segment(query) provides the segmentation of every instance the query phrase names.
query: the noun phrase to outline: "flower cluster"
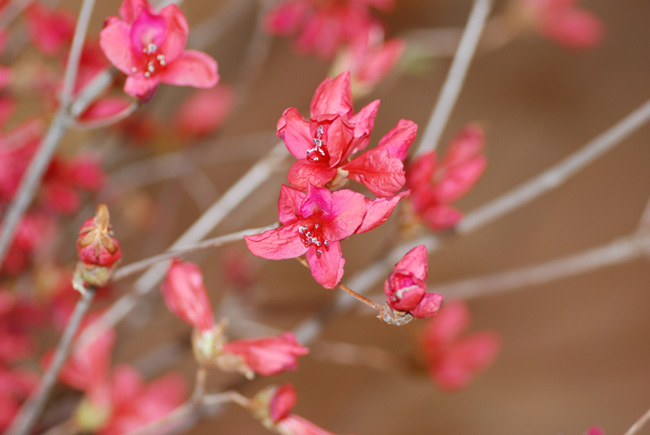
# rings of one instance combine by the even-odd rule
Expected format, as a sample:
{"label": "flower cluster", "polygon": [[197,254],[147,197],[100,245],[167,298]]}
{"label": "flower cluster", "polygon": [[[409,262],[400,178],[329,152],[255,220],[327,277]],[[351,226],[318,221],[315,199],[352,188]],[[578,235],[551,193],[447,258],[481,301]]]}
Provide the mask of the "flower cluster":
{"label": "flower cluster", "polygon": [[[354,155],[368,146],[379,104],[378,99],[354,114],[352,104],[350,75],[346,72],[333,79],[327,78],[317,89],[311,104],[311,118],[307,122],[295,108],[286,109],[277,126],[277,133],[293,156],[298,159],[290,169],[287,178],[294,187],[282,186],[278,206],[279,219],[282,226],[254,236],[246,236],[246,242],[251,252],[261,257],[275,260],[306,256],[314,279],[326,288],[334,288],[343,276],[344,259],[341,252],[340,241],[352,235],[369,231],[386,221],[398,203],[408,193],[398,193],[406,181],[403,163],[410,145],[416,137],[417,125],[411,121],[402,120],[380,140],[378,146],[355,157]],[[348,189],[334,190],[345,185],[349,178],[361,183],[380,198],[370,199]]]}

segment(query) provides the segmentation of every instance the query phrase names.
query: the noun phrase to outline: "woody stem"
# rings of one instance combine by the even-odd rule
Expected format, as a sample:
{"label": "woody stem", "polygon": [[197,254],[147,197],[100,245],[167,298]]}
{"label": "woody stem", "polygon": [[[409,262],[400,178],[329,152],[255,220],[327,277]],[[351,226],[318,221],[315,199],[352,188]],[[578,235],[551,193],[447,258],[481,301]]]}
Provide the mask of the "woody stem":
{"label": "woody stem", "polygon": [[30,399],[25,402],[15,419],[12,426],[7,433],[11,435],[21,435],[31,433],[36,422],[48,398],[60,371],[68,356],[71,349],[72,340],[80,326],[85,314],[89,308],[96,292],[96,287],[90,287],[83,293],[77,303],[55,352],[52,362],[45,373],[40,383]]}

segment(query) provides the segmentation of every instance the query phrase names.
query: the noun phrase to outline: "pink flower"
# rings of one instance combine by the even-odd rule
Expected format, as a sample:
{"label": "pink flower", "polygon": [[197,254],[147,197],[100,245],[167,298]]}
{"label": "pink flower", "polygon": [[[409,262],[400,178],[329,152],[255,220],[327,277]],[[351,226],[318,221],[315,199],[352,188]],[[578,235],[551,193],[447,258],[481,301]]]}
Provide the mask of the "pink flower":
{"label": "pink flower", "polygon": [[297,415],[290,413],[297,400],[297,394],[292,384],[288,383],[278,387],[276,386],[269,387],[259,392],[254,398],[252,404],[252,409],[256,417],[268,428],[284,435],[334,435],[334,434]]}
{"label": "pink flower", "polygon": [[110,223],[110,218],[107,206],[103,204],[98,205],[95,217],[87,219],[82,225],[77,242],[77,250],[82,263],[91,266],[113,267],[121,258],[121,251],[119,243],[112,235],[113,235]]}
{"label": "pink flower", "polygon": [[205,53],[193,50],[184,50],[189,30],[187,21],[181,10],[174,4],[168,5],[156,13],[146,0],[124,0],[119,10],[121,18],[109,17],[100,35],[100,45],[106,56],[113,65],[128,76],[124,88],[124,92],[147,102],[153,95],[159,83],[206,88],[214,86],[219,79],[216,61]]}
{"label": "pink flower", "polygon": [[349,70],[351,74],[353,95],[366,95],[390,72],[400,59],[406,47],[405,40],[397,39],[385,42],[383,29],[374,25],[367,34],[361,35],[337,57],[336,70],[341,71]]}
{"label": "pink flower", "polygon": [[426,283],[428,268],[428,254],[425,245],[419,245],[409,251],[396,265],[384,284],[384,290],[389,306],[395,310],[409,313],[418,318],[428,318],[437,314],[443,302],[443,296],[438,293],[426,293]]}
{"label": "pink flower", "polygon": [[182,404],[186,393],[186,382],[181,376],[174,374],[168,374],[147,384],[143,380],[140,374],[130,366],[122,365],[117,367],[114,371],[109,388],[104,396],[88,396],[78,409],[76,415],[76,423],[82,431],[97,433],[103,435],[115,435],[128,433],[164,417]]}
{"label": "pink flower", "polygon": [[224,85],[220,85],[213,89],[195,91],[179,108],[173,117],[176,130],[183,137],[197,138],[209,135],[219,128],[229,113],[234,103],[234,93],[230,88]]}
{"label": "pink flower", "polygon": [[[50,217],[40,214],[36,214],[32,213],[24,216],[18,225],[14,239],[4,262],[0,268],[0,273],[6,273],[10,275],[16,275],[20,273],[29,265],[33,255],[41,249],[46,249],[52,239],[54,227],[54,223]],[[2,231],[2,225],[0,221],[0,231]]]}
{"label": "pink flower", "polygon": [[601,428],[597,426],[592,426],[592,427],[588,429],[589,430],[585,432],[584,435],[605,435],[605,431]]}
{"label": "pink flower", "polygon": [[0,206],[4,202],[9,202],[15,193],[31,159],[40,144],[41,137],[44,127],[42,121],[35,119],[31,119],[20,124],[7,133],[0,133]]}
{"label": "pink flower", "polygon": [[484,144],[484,136],[482,130],[477,126],[471,125],[460,131],[452,141],[444,159],[438,163],[435,151],[419,155],[407,171],[407,186],[411,191],[411,204],[416,214],[433,230],[442,230],[452,227],[462,218],[462,214],[456,209],[448,205],[467,193],[473,186],[484,171],[486,166],[486,158],[481,154]]}
{"label": "pink flower", "polygon": [[327,78],[317,89],[312,100],[310,121],[306,121],[295,108],[286,109],[277,125],[277,134],[285,143],[288,149],[298,160],[291,168],[287,177],[288,181],[297,188],[306,190],[308,183],[321,188],[331,182],[337,188],[347,177],[363,184],[377,196],[384,197],[392,196],[404,186],[405,180],[403,161],[416,135],[417,125],[411,121],[402,120],[380,140],[377,148],[370,150],[351,160],[353,154],[363,150],[367,147],[379,104],[378,99],[364,107],[358,114],[353,114],[351,89],[349,72],[345,72],[333,79]]}
{"label": "pink flower", "polygon": [[28,6],[25,12],[27,33],[34,46],[43,53],[49,56],[53,56],[65,46],[71,42],[73,38],[76,19],[73,14],[62,10],[50,10],[45,6],[38,2],[34,2]]}
{"label": "pink flower", "polygon": [[297,357],[308,354],[309,349],[303,346],[297,341],[295,336],[290,332],[286,332],[278,337],[267,337],[256,339],[245,339],[233,341],[224,344],[222,349],[223,354],[236,356],[243,363],[238,368],[248,377],[252,377],[252,372],[265,376],[275,375],[287,371],[297,369]]}
{"label": "pink flower", "polygon": [[203,280],[203,275],[199,267],[195,264],[174,259],[161,286],[161,290],[166,304],[169,310],[184,321],[202,332],[212,330],[214,326],[214,318],[212,309]]}
{"label": "pink flower", "polygon": [[9,427],[14,418],[17,414],[23,402],[29,395],[36,386],[38,382],[38,378],[35,373],[23,369],[7,367],[0,362],[0,431],[5,432]]}
{"label": "pink flower", "polygon": [[44,190],[43,201],[46,208],[64,214],[73,214],[81,207],[81,197],[79,189],[98,191],[104,184],[105,175],[101,167],[95,159],[88,155],[81,155],[66,161],[56,157],[52,161],[44,177]]}
{"label": "pink flower", "polygon": [[288,0],[279,4],[269,12],[265,18],[265,27],[270,34],[290,36],[294,38],[294,47],[298,53],[309,53],[313,52],[326,59],[333,57],[339,47],[367,34],[370,28],[379,25],[378,21],[372,14],[370,8],[373,7],[385,11],[391,9],[394,0]]}
{"label": "pink flower", "polygon": [[426,326],[422,338],[422,348],[432,380],[439,388],[449,391],[459,390],[467,387],[476,374],[488,368],[494,361],[501,347],[500,337],[495,332],[481,332],[461,337],[461,333],[470,326],[470,314],[465,304],[459,301],[454,301],[445,305],[437,316],[430,320]]}
{"label": "pink flower", "polygon": [[282,185],[278,203],[279,219],[283,226],[252,236],[246,236],[245,240],[252,253],[261,257],[274,260],[293,258],[306,254],[312,275],[317,282],[329,289],[334,288],[343,276],[344,259],[341,251],[340,240],[352,235],[361,225],[366,214],[366,198],[360,194],[346,189],[334,192],[309,185],[306,194],[298,190]]}
{"label": "pink flower", "polygon": [[570,49],[586,49],[594,47],[602,41],[604,32],[603,24],[594,14],[576,7],[578,0],[520,0],[521,6],[525,19],[531,23],[545,37]]}

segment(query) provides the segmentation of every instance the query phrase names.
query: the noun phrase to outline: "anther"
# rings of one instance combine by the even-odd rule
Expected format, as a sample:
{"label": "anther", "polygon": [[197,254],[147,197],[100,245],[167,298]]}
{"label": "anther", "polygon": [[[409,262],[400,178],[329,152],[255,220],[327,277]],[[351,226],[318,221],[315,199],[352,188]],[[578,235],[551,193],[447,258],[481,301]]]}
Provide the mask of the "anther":
{"label": "anther", "polygon": [[329,244],[328,240],[326,240],[322,243],[324,243],[324,246],[328,247],[329,245]]}
{"label": "anther", "polygon": [[134,73],[138,73],[136,72],[138,71],[136,67],[132,67],[131,71]]}
{"label": "anther", "polygon": [[322,251],[321,250],[317,250],[316,253],[319,258],[322,254]]}

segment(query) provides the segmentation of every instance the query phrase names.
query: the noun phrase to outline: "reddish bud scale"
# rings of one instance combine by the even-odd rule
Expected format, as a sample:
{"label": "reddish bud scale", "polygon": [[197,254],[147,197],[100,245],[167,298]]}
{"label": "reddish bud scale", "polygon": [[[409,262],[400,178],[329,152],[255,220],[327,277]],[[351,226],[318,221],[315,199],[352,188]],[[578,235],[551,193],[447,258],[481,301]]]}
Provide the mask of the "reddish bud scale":
{"label": "reddish bud scale", "polygon": [[80,260],[85,266],[92,266],[113,267],[121,258],[121,250],[118,241],[112,237],[112,233],[108,209],[105,204],[98,205],[95,217],[85,221],[80,230],[77,242],[77,249]]}

